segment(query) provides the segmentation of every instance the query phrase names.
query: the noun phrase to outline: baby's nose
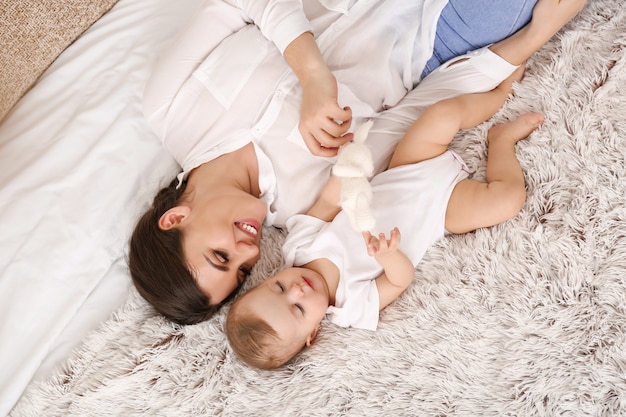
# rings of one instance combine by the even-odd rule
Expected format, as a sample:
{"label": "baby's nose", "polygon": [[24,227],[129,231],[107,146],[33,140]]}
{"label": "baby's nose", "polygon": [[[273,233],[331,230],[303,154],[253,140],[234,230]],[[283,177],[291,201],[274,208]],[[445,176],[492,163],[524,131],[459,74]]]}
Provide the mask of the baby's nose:
{"label": "baby's nose", "polygon": [[301,285],[297,283],[294,282],[291,286],[290,289],[290,291],[293,295],[300,296],[304,294],[304,292]]}

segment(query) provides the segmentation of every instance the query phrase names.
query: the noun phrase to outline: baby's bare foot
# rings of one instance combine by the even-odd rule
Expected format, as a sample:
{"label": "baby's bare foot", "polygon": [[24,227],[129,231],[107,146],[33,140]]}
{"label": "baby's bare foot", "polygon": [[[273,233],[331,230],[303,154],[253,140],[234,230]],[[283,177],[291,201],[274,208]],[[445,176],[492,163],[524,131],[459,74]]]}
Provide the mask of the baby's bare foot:
{"label": "baby's bare foot", "polygon": [[495,141],[511,141],[513,144],[525,138],[543,123],[544,119],[545,119],[542,113],[530,112],[521,115],[516,119],[510,122],[495,125],[490,128],[486,139],[490,142]]}

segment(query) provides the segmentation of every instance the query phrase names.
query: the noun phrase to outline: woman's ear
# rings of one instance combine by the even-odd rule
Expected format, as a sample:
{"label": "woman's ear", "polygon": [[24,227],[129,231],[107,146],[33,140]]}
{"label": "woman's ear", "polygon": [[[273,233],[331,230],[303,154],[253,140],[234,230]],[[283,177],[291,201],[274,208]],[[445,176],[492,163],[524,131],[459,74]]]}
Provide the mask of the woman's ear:
{"label": "woman's ear", "polygon": [[306,341],[306,346],[309,347],[311,346],[316,337],[318,333],[321,328],[321,326],[319,323],[316,327],[307,338]]}
{"label": "woman's ear", "polygon": [[175,206],[164,213],[160,218],[158,224],[160,229],[165,230],[169,230],[178,227],[183,220],[188,216],[190,212],[190,208],[187,206]]}

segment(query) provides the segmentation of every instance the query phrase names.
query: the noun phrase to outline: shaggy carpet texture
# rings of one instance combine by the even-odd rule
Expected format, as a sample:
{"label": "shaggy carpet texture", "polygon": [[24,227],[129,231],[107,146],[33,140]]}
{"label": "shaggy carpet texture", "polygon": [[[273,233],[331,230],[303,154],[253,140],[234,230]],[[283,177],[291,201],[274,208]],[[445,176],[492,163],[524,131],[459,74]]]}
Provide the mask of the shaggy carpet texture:
{"label": "shaggy carpet texture", "polygon": [[[583,12],[529,61],[525,79],[516,87],[516,94],[490,122],[459,134],[452,147],[464,157],[477,179],[485,177],[486,132],[491,123],[506,121],[526,111],[544,112],[546,123],[516,147],[527,181],[528,200],[521,214],[504,224],[465,235],[447,237],[432,248],[416,270],[414,282],[399,299],[383,311],[377,332],[343,329],[325,322],[318,341],[289,365],[273,372],[253,370],[243,365],[230,350],[222,331],[226,310],[204,324],[184,327],[174,325],[155,314],[137,294],[97,331],[90,335],[53,377],[32,383],[11,416],[104,416],[108,415],[219,416],[626,416],[626,164],[626,10],[619,0],[591,0]],[[278,230],[265,229],[264,255],[246,286],[252,286],[281,266],[280,247],[284,237]]]}
{"label": "shaggy carpet texture", "polygon": [[115,4],[118,0],[0,0],[0,122],[20,98],[26,93],[45,70],[56,58],[65,49],[81,34]]}

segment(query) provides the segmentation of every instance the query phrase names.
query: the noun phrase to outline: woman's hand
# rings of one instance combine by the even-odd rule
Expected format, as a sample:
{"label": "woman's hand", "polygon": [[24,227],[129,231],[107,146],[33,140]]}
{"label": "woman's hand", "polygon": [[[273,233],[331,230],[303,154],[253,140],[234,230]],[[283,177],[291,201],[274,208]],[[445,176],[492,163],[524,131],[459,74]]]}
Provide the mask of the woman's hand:
{"label": "woman's hand", "polygon": [[338,103],[338,92],[337,81],[325,62],[314,38],[310,32],[305,32],[292,41],[287,47],[284,52],[285,59],[298,78],[303,89],[303,100],[300,115],[299,130],[307,147],[313,155],[328,157],[336,155],[340,146],[352,140],[352,133],[347,133],[352,121],[352,110],[348,107],[341,108]]}
{"label": "woman's hand", "polygon": [[326,67],[314,74],[309,74],[302,83],[303,95],[299,126],[299,130],[307,147],[313,155],[328,157],[335,156],[338,152],[340,146],[352,140],[353,134],[348,132],[352,119],[352,110],[348,107],[341,108],[338,103],[337,83],[335,77]]}

